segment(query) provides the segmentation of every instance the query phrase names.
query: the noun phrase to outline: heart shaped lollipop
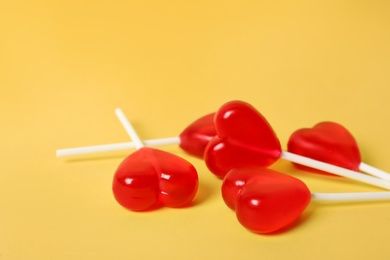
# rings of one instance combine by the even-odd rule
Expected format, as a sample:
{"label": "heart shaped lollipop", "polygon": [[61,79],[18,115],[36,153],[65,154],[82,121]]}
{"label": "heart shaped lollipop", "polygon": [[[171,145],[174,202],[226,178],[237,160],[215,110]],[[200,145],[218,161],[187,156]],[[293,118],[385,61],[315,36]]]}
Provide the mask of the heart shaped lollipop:
{"label": "heart shaped lollipop", "polygon": [[308,205],[311,199],[311,193],[305,184],[298,179],[292,177],[269,169],[257,167],[239,167],[231,170],[224,179],[222,186],[222,195],[225,202],[229,207],[236,211],[236,215],[239,221],[243,226],[252,231],[258,233],[269,233],[280,229],[290,224],[296,220]]}
{"label": "heart shaped lollipop", "polygon": [[[354,137],[346,128],[339,124],[334,122],[321,122],[310,128],[304,128],[296,130],[290,137],[288,143],[288,151],[300,155],[355,171],[362,171],[382,179],[390,181],[390,174],[362,162],[358,145]],[[301,165],[295,164],[298,168],[314,171],[313,169]],[[324,173],[321,171],[315,171],[317,172]]]}
{"label": "heart shaped lollipop", "polygon": [[361,155],[356,141],[350,132],[345,128],[339,124],[332,122],[322,122],[317,124],[312,128],[305,128],[295,131],[290,137],[288,143],[288,151],[314,159],[325,162],[345,168],[358,171],[361,160]]}
{"label": "heart shaped lollipop", "polygon": [[269,233],[277,231],[295,222],[306,208],[311,201],[324,202],[350,202],[380,200],[390,200],[390,192],[337,193],[311,193],[307,186],[300,180],[288,175],[283,174],[273,170],[261,167],[240,167],[232,169],[225,177],[221,189],[223,200],[228,207],[235,211],[238,221],[246,228],[256,233]]}
{"label": "heart shaped lollipop", "polygon": [[217,135],[209,143],[206,148],[204,160],[207,166],[214,174],[221,178],[232,168],[243,166],[268,166],[275,162],[281,155],[281,146],[273,130],[265,118],[255,109],[250,105],[241,101],[232,101],[223,105],[216,114],[214,119]]}
{"label": "heart shaped lollipop", "polygon": [[139,149],[125,158],[116,171],[113,180],[113,192],[116,200],[124,207],[136,211],[148,209],[157,204],[169,207],[180,207],[189,204],[195,196],[197,188],[197,174],[195,169],[190,163],[179,157],[161,150],[144,147]]}
{"label": "heart shaped lollipop", "polygon": [[121,110],[116,110],[117,115],[127,131],[137,146],[138,150],[127,157],[120,165],[115,173],[112,187],[114,196],[118,203],[128,209],[137,211],[146,210],[158,204],[169,207],[181,207],[190,203],[196,195],[198,184],[198,178],[196,170],[190,163],[175,155],[156,149],[144,147],[142,142]]}

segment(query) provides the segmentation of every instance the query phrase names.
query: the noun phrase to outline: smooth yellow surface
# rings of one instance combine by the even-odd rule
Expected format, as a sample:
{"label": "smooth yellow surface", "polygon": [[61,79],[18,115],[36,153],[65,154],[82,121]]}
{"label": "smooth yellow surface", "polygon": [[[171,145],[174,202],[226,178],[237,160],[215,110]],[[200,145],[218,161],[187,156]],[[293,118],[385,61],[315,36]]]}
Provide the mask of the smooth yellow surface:
{"label": "smooth yellow surface", "polygon": [[[1,149],[0,178],[0,259],[265,259],[388,259],[390,235],[390,202],[341,204],[311,204],[295,226],[284,232],[272,235],[256,235],[244,229],[223,202],[219,191],[221,182],[209,172],[202,161],[187,155],[175,145],[162,148],[183,157],[194,164],[199,173],[200,187],[193,206],[185,209],[164,208],[153,212],[137,213],[124,210],[113,200],[111,182],[116,167],[130,151],[67,160],[55,158],[55,149],[129,141],[128,137],[114,114],[115,107],[121,107],[133,123],[142,139],[177,136],[190,122],[207,113],[217,110],[224,102],[236,99],[247,101],[260,110],[273,126],[284,148],[289,136],[294,130],[327,120],[339,122],[348,128],[358,141],[364,161],[379,168],[390,171],[390,5],[387,1],[75,1],[1,1],[0,6],[0,144]],[[343,179],[316,175],[297,170],[288,162],[279,161],[271,167],[300,178],[315,192],[381,191],[381,189]]]}

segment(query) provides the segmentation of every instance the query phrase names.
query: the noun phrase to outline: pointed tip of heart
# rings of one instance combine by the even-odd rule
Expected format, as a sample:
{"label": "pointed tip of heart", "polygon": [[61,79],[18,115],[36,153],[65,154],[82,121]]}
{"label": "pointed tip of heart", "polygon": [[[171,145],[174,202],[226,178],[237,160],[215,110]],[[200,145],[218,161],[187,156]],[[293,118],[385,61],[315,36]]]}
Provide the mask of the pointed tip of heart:
{"label": "pointed tip of heart", "polygon": [[179,146],[185,151],[191,155],[199,158],[203,158],[205,149],[208,143],[216,134],[214,123],[214,119],[215,113],[210,113],[196,120],[185,128],[179,135],[180,141]]}

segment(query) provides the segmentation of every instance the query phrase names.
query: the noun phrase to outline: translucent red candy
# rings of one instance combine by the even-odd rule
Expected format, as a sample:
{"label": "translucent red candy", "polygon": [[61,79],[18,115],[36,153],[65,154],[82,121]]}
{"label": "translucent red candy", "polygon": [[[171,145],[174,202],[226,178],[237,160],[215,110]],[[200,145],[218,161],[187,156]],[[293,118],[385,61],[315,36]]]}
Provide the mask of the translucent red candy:
{"label": "translucent red candy", "polygon": [[[295,131],[290,137],[288,143],[288,151],[297,154],[345,168],[356,171],[358,171],[361,160],[359,149],[356,141],[350,132],[341,125],[333,122],[322,122],[311,128],[305,128]],[[298,167],[304,169],[308,169],[308,167],[295,164]],[[318,172],[318,171],[311,169],[309,170]]]}
{"label": "translucent red candy", "polygon": [[178,207],[182,207],[187,205],[192,201],[196,194],[198,185],[198,176],[195,168],[187,161],[175,155],[156,149],[143,147],[126,157],[115,172],[112,189],[115,198],[119,204],[128,209],[136,211],[142,211],[150,209],[157,206]]}
{"label": "translucent red candy", "polygon": [[179,136],[180,140],[179,146],[188,153],[199,158],[203,158],[205,148],[210,140],[216,135],[216,131],[214,125],[214,117],[215,113],[212,113],[202,117],[195,121],[186,128],[183,131]]}
{"label": "translucent red candy", "polygon": [[275,162],[281,155],[281,148],[280,143],[273,130],[265,118],[253,107],[247,103],[240,101],[232,101],[223,105],[217,112],[214,119],[215,126],[217,134],[209,143],[206,147],[204,158],[209,170],[222,179],[230,169],[243,166],[268,166]]}
{"label": "translucent red candy", "polygon": [[222,186],[222,195],[226,205],[235,210],[238,220],[243,226],[252,231],[258,233],[269,233],[274,232],[289,225],[295,221],[305,209],[310,202],[311,198],[311,193],[305,184],[298,179],[272,170],[260,167],[239,167],[231,170],[225,177]]}

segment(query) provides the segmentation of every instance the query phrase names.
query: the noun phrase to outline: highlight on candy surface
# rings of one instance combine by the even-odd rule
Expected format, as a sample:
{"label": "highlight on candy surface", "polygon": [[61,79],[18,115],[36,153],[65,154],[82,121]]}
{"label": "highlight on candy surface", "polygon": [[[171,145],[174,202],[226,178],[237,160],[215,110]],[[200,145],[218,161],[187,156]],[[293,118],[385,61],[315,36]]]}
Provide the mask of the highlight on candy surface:
{"label": "highlight on candy surface", "polygon": [[[236,208],[236,204],[237,198],[241,190],[247,183],[247,182],[252,180],[262,173],[263,168],[257,167],[251,167],[241,167],[230,170],[228,174],[224,176],[223,183],[221,189],[222,197],[225,203],[230,209],[235,210]],[[265,172],[269,171],[265,169]]]}
{"label": "highlight on candy surface", "polygon": [[137,151],[129,155],[120,165],[115,173],[112,186],[113,193],[115,198],[119,204],[128,209],[136,211],[147,210],[155,206],[160,205],[171,207],[182,207],[187,205],[192,201],[196,194],[198,185],[198,176],[195,168],[187,161],[175,155],[157,149],[144,147],[142,142],[138,136],[134,129],[121,110],[117,108],[116,114],[129,135],[137,147]]}
{"label": "highlight on candy surface", "polygon": [[[359,166],[361,162],[361,157],[357,142],[350,132],[340,124],[333,122],[321,122],[310,128],[304,128],[296,130],[290,137],[287,145],[288,151],[297,154],[328,163],[352,170],[357,171],[359,170]],[[307,169],[308,167],[295,164],[297,167]]]}
{"label": "highlight on candy surface", "polygon": [[217,112],[214,119],[215,126],[217,134],[209,143],[206,147],[204,159],[206,164],[210,171],[222,179],[230,169],[243,166],[268,166],[275,162],[281,155],[281,148],[280,143],[269,123],[254,107],[247,103],[242,101],[231,101],[224,104]]}
{"label": "highlight on candy surface", "polygon": [[277,172],[273,170],[260,167],[241,167],[232,169],[225,177],[221,188],[223,198],[227,206],[235,210],[238,221],[246,228],[256,233],[269,233],[274,232],[294,222],[305,209],[310,202],[311,198],[311,192],[303,182],[293,177]]}

